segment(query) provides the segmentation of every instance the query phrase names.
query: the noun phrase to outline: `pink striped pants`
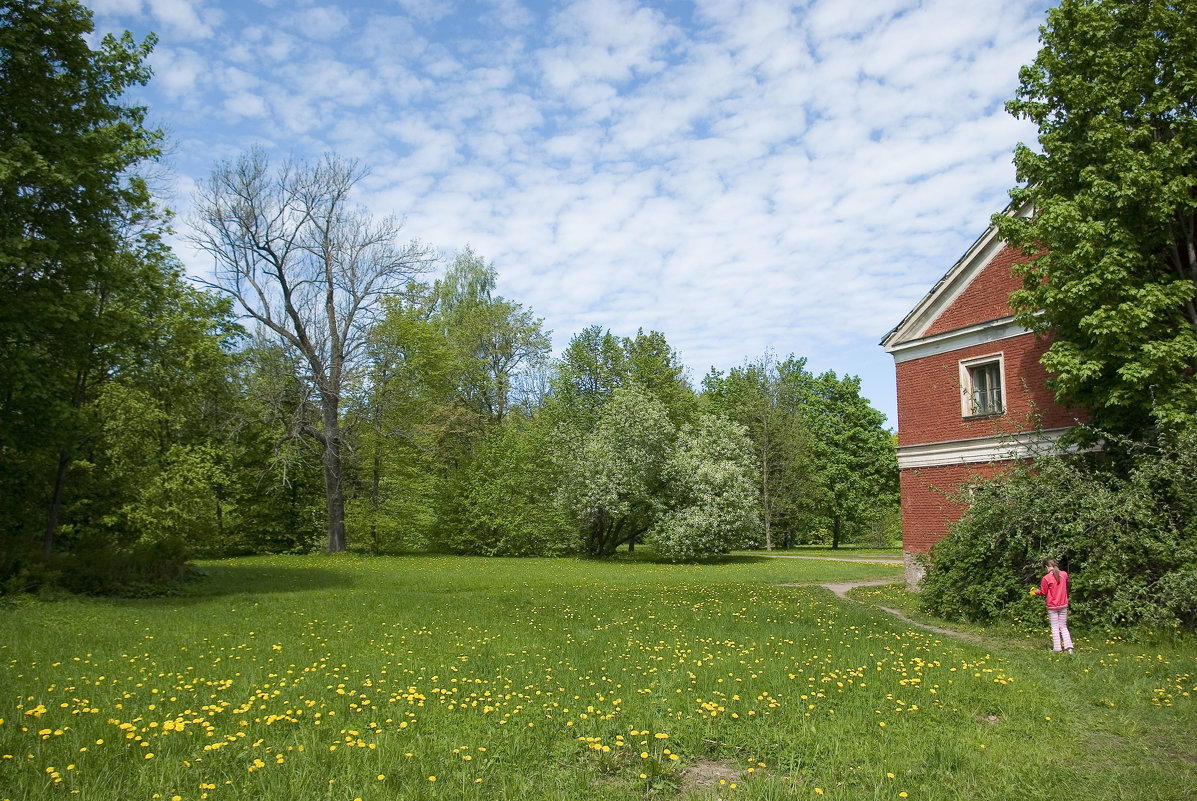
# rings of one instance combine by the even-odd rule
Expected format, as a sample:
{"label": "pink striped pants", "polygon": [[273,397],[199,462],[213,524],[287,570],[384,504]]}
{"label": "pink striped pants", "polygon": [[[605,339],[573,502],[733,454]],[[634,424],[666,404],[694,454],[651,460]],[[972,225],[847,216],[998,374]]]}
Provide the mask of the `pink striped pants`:
{"label": "pink striped pants", "polygon": [[1073,644],[1067,624],[1068,608],[1048,609],[1049,618],[1054,650],[1058,652],[1064,650],[1073,650]]}

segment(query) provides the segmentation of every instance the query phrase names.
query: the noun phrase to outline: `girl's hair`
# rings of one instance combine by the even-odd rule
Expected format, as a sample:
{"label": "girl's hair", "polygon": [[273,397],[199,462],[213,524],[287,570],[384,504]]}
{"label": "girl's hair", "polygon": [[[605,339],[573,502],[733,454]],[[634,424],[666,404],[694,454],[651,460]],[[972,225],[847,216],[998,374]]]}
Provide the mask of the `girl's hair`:
{"label": "girl's hair", "polygon": [[1060,579],[1057,561],[1053,559],[1044,559],[1044,567],[1049,567],[1057,583]]}

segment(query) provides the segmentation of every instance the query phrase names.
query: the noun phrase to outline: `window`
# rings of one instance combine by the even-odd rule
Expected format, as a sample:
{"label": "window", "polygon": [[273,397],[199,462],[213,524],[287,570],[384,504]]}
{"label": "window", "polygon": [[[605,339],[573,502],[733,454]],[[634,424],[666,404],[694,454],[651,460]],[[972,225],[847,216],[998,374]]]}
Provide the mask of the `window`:
{"label": "window", "polygon": [[962,397],[962,417],[972,417],[998,415],[1004,413],[1003,370],[1002,356],[1000,354],[960,362]]}

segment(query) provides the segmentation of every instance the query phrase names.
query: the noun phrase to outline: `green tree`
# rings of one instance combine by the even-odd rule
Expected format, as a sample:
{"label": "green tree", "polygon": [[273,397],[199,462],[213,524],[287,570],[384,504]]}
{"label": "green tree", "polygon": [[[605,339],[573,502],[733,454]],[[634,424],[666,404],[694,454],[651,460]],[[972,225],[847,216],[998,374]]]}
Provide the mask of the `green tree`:
{"label": "green tree", "polygon": [[867,534],[871,526],[898,503],[897,457],[891,434],[883,427],[884,416],[860,395],[860,379],[854,376],[837,377],[832,370],[810,380],[803,401],[804,424],[811,435],[811,462],[814,473],[813,490],[802,499],[813,524],[827,530],[832,548],[838,548],[841,542]]}
{"label": "green tree", "polygon": [[501,423],[512,406],[526,400],[515,395],[521,373],[538,368],[546,361],[550,347],[550,337],[543,329],[543,321],[520,304],[495,295],[497,273],[494,267],[467,247],[457,255],[444,276],[435,286],[435,318],[443,324],[446,335],[461,352],[462,370],[458,388],[464,403],[489,423]]}
{"label": "green tree", "polygon": [[237,354],[233,379],[236,385],[236,404],[226,445],[233,474],[233,497],[239,511],[240,530],[223,544],[225,554],[309,552],[319,549],[326,534],[326,500],[324,496],[322,460],[318,442],[299,433],[305,424],[314,425],[318,412],[307,400],[313,388],[300,378],[300,357],[261,331],[249,338],[248,345]]}
{"label": "green tree", "polygon": [[552,445],[550,435],[539,422],[510,414],[501,425],[493,426],[476,446],[473,457],[450,474],[445,484],[444,502],[441,506],[436,544],[446,551],[494,556],[550,556],[579,550],[578,535],[561,513],[554,496],[557,488],[553,461],[545,457]]}
{"label": "green tree", "polygon": [[436,294],[429,286],[417,285],[383,300],[383,314],[368,336],[369,368],[366,385],[348,411],[356,432],[359,482],[357,497],[351,502],[351,516],[367,534],[371,552],[426,545],[438,528],[437,508],[446,476],[467,457],[473,443],[485,435],[482,412],[467,407],[460,391],[463,377],[475,363],[452,340],[443,320],[437,318]]}
{"label": "green tree", "polygon": [[196,289],[176,274],[165,281],[164,291],[147,294],[134,314],[142,326],[143,340],[140,347],[121,361],[120,369],[104,385],[97,400],[97,414],[102,424],[102,435],[91,451],[109,489],[102,493],[118,503],[108,515],[109,525],[138,542],[175,539],[180,549],[219,552],[236,525],[237,503],[232,491],[230,454],[225,446],[233,425],[238,391],[234,381],[234,351],[242,332],[233,319],[229,300]]}
{"label": "green tree", "polygon": [[561,473],[559,488],[562,504],[581,533],[585,552],[593,556],[609,556],[624,542],[633,542],[655,525],[663,507],[663,489],[665,461],[674,441],[675,431],[663,404],[634,386],[615,388],[590,429],[560,425],[554,431]]}
{"label": "green tree", "polygon": [[587,430],[594,425],[602,409],[616,389],[627,384],[627,358],[619,338],[597,326],[590,326],[572,337],[559,360],[555,364],[550,384],[551,408],[558,416],[569,419],[574,427],[581,430]]}
{"label": "green tree", "polygon": [[68,491],[68,476],[80,446],[95,435],[98,422],[90,410],[97,392],[123,354],[137,342],[138,329],[125,314],[124,297],[160,283],[153,274],[163,274],[160,223],[145,186],[132,170],[158,154],[159,132],[144,127],[145,109],[120,102],[127,88],[145,83],[150,74],[145,62],[155,39],[137,43],[130,34],[103,37],[95,50],[88,44],[93,30],[91,13],[73,0],[4,0],[0,5],[0,226],[0,479],[3,483],[3,544],[0,559],[9,569],[26,555],[35,530],[41,527],[41,555],[50,559]]}
{"label": "green tree", "polygon": [[639,329],[635,337],[622,339],[621,345],[625,355],[627,381],[661,402],[674,425],[679,426],[690,420],[697,411],[697,399],[688,379],[688,371],[676,351],[669,345],[661,332]]}
{"label": "green tree", "polygon": [[1042,47],[1033,63],[1022,69],[1017,97],[1006,105],[1010,112],[1038,124],[1040,151],[1021,144],[1014,153],[1020,187],[1011,191],[1015,207],[1033,206],[1033,216],[994,215],[1001,236],[1031,257],[1021,269],[1025,286],[1010,299],[1020,323],[1040,332],[1051,332],[1052,344],[1043,358],[1058,398],[1090,410],[1096,429],[1138,436],[1160,423],[1190,423],[1197,411],[1197,112],[1197,5],[1169,0],[1063,0],[1040,30]]}
{"label": "green tree", "polygon": [[[621,436],[635,437],[612,418],[608,407],[618,396],[622,406],[639,404],[646,415],[662,412],[669,435],[669,448],[678,425],[687,422],[697,409],[696,398],[686,378],[686,369],[661,333],[639,331],[635,338],[622,338],[593,325],[575,335],[553,367],[549,395],[541,412],[544,426],[553,431],[559,459],[563,459],[563,484],[575,521],[588,520],[585,550],[596,555],[607,555],[625,540],[633,550],[637,540],[653,525],[663,502],[659,463],[648,472],[635,453],[626,457],[604,451]],[[579,486],[608,486],[608,501],[622,493],[640,500],[619,502],[615,517],[586,501],[579,506]],[[580,455],[592,448],[599,473],[584,478],[580,467],[590,458]],[[625,489],[613,489],[620,482],[627,482]],[[611,540],[617,532],[623,538]],[[633,472],[619,474],[624,468]]]}
{"label": "green tree", "polygon": [[790,356],[780,362],[769,352],[757,359],[724,373],[713,370],[703,379],[703,400],[708,407],[747,427],[756,459],[765,548],[772,549],[775,543],[775,530],[783,531],[782,544],[789,548],[797,531],[807,525],[801,514],[804,496],[813,491],[810,434],[804,422],[802,405],[811,377],[805,368],[806,360]]}

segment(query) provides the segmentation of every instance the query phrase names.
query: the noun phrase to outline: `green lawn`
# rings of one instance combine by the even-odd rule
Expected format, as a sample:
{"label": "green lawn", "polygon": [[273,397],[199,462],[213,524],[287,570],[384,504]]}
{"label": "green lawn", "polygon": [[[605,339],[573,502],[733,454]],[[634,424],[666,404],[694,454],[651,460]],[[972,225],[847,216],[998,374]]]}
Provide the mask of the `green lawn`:
{"label": "green lawn", "polygon": [[[342,556],[258,558],[205,563],[208,576],[187,597],[141,601],[51,600],[0,605],[0,799],[319,799],[478,798],[541,799],[724,798],[927,799],[1190,798],[1197,786],[1197,643],[1187,637],[1149,646],[1091,633],[1071,659],[1046,651],[1047,634],[981,646],[916,629],[817,587],[784,586],[818,581],[901,576],[899,569],[883,565],[740,557],[721,565],[671,566],[642,562]],[[894,606],[902,593],[889,590],[864,596]]]}

